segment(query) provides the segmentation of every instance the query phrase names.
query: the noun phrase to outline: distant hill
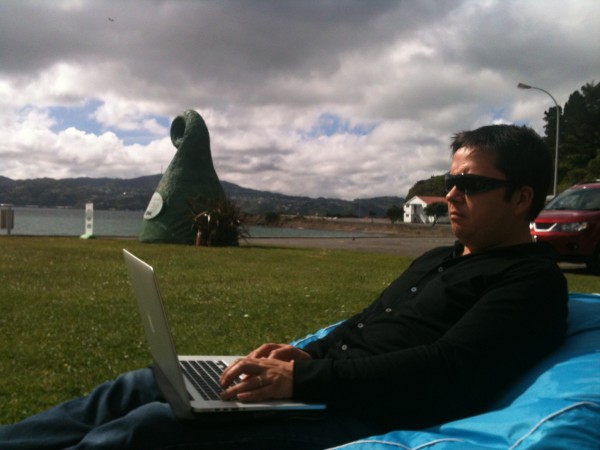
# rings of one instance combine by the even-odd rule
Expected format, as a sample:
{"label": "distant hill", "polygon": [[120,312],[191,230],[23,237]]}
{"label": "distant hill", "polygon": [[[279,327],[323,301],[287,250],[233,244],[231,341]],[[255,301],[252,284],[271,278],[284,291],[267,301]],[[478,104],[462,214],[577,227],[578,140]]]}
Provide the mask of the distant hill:
{"label": "distant hill", "polygon": [[[161,175],[151,175],[130,179],[108,178],[80,178],[58,179],[45,178],[22,180],[14,180],[0,176],[0,202],[21,206],[58,207],[83,209],[86,202],[93,202],[96,209],[145,210],[149,200],[160,180]],[[394,205],[401,206],[405,200],[400,197],[382,197],[359,199],[352,201],[329,198],[314,198],[299,196],[292,196],[246,188],[222,180],[223,188],[228,195],[240,208],[243,212],[251,214],[263,214],[270,213],[330,216],[368,216],[372,211],[376,217],[383,217],[388,209]]]}

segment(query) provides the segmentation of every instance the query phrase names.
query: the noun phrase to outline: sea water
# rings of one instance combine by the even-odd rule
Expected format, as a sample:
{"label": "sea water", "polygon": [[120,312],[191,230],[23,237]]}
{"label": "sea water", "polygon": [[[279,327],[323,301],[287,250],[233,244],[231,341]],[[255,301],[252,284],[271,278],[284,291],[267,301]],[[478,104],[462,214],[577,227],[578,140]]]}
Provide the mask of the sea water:
{"label": "sea water", "polygon": [[[69,236],[80,236],[86,233],[86,223],[85,210],[71,209],[26,207],[13,207],[14,215],[14,227],[10,233],[16,235]],[[138,237],[143,220],[143,211],[94,210],[93,219],[93,235],[100,237]],[[303,229],[266,227],[253,226],[247,228],[250,237],[262,238],[269,237],[313,237],[317,238],[338,237],[348,237],[361,235],[364,233]],[[0,234],[7,234],[7,230],[0,230]]]}

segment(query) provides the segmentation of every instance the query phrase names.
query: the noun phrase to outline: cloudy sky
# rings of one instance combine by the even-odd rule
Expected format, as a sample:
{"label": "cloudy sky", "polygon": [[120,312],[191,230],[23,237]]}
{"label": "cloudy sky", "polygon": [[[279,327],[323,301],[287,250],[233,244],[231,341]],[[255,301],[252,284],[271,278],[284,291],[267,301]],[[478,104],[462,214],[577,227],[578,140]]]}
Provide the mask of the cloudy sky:
{"label": "cloudy sky", "polygon": [[219,178],[245,187],[287,194],[350,199],[387,195],[403,196],[416,181],[446,172],[449,162],[448,140],[454,132],[492,123],[528,124],[543,134],[543,112],[555,104],[541,91],[516,89],[519,81],[548,90],[562,107],[571,93],[590,81],[600,82],[600,0],[371,0],[367,1],[299,0],[194,1],[162,0],[1,0],[0,5],[0,175],[14,179],[88,177],[131,178],[164,172],[175,152],[169,132],[172,119],[188,108],[201,113],[210,130],[213,159]]}

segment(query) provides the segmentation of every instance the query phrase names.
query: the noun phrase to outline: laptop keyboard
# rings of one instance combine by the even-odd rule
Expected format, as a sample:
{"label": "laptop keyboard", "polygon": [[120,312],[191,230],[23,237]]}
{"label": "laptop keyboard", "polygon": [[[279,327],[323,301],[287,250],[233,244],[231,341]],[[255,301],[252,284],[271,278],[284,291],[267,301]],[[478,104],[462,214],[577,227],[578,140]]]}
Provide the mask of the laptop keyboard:
{"label": "laptop keyboard", "polygon": [[219,394],[223,391],[219,384],[219,378],[221,374],[227,366],[224,361],[200,360],[193,360],[189,361],[180,361],[180,365],[184,373],[188,379],[200,393],[205,400],[220,400]]}

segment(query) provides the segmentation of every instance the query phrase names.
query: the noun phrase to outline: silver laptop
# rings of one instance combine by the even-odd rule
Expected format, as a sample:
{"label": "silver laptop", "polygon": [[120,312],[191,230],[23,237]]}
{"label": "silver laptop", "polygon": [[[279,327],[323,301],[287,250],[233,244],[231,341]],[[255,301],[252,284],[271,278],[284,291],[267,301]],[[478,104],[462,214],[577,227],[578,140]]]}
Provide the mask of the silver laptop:
{"label": "silver laptop", "polygon": [[124,249],[123,252],[131,284],[135,295],[154,363],[153,367],[159,387],[177,415],[183,418],[189,418],[198,413],[244,412],[305,411],[326,409],[324,404],[311,404],[289,401],[272,401],[261,403],[244,403],[233,401],[222,401],[219,397],[220,388],[218,384],[218,378],[223,369],[242,356],[178,356],[176,352],[155,273],[151,266]]}

